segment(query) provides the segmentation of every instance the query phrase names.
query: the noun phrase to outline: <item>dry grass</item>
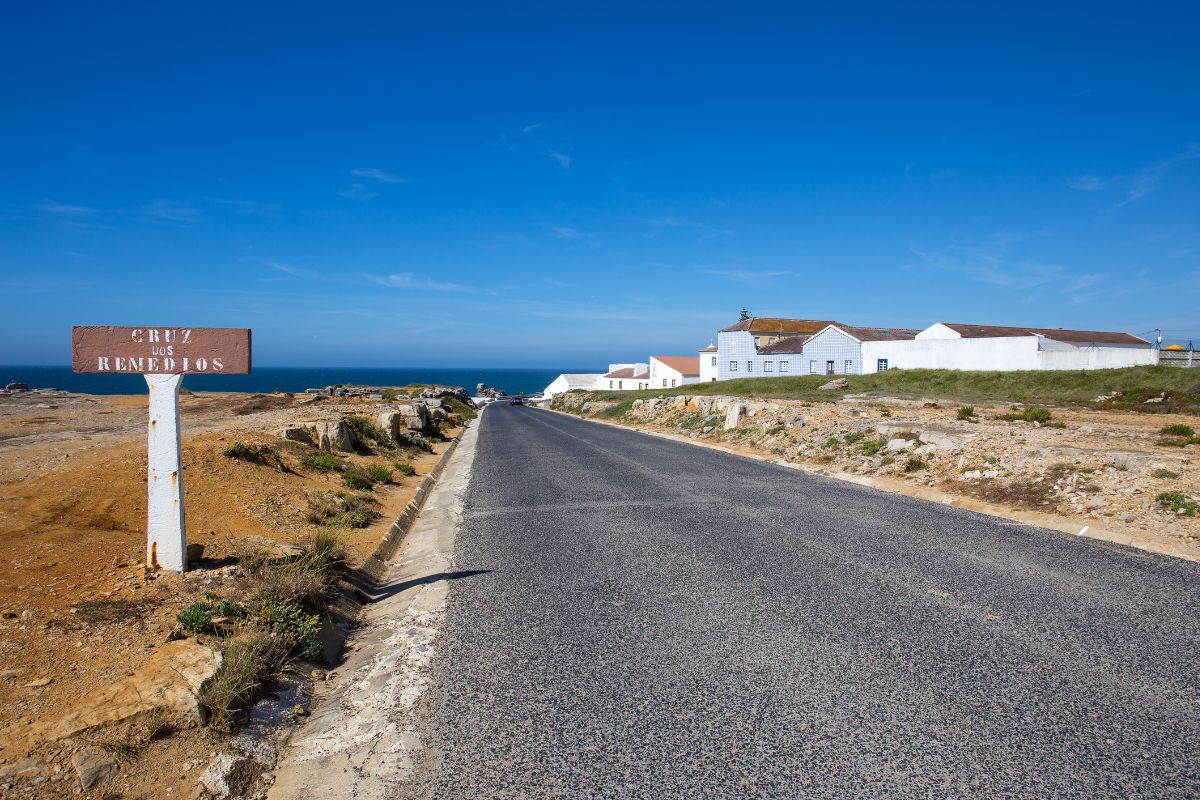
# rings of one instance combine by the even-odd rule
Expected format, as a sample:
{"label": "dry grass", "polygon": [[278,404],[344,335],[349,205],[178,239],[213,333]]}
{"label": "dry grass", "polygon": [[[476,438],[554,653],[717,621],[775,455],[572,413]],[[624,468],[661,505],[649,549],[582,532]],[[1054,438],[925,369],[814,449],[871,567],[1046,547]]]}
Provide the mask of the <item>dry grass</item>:
{"label": "dry grass", "polygon": [[216,674],[200,693],[200,701],[210,714],[210,724],[218,730],[229,731],[240,713],[250,702],[261,687],[265,679],[277,670],[286,656],[285,646],[267,630],[255,624],[247,624],[236,633],[225,640],[222,649],[222,663]]}

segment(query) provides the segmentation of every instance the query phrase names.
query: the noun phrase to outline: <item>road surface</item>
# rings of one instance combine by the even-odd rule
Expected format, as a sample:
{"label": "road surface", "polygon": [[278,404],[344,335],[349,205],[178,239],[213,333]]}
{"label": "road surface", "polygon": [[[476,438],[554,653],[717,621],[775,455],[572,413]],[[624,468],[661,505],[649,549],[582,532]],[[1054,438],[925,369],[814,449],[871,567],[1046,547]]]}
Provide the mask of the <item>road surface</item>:
{"label": "road surface", "polygon": [[434,737],[418,794],[439,798],[962,797],[1200,797],[1200,565],[1042,530],[531,408],[492,407],[483,416],[454,564],[463,575],[450,590],[426,735]]}

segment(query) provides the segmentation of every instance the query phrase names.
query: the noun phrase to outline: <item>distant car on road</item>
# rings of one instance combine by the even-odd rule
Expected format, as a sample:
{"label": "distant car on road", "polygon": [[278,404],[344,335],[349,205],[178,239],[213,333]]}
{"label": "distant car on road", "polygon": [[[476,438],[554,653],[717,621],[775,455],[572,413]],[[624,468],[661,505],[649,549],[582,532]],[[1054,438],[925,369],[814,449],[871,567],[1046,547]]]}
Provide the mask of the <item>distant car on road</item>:
{"label": "distant car on road", "polygon": [[517,396],[509,399],[509,405],[516,406],[516,405],[525,406],[525,401],[522,396]]}

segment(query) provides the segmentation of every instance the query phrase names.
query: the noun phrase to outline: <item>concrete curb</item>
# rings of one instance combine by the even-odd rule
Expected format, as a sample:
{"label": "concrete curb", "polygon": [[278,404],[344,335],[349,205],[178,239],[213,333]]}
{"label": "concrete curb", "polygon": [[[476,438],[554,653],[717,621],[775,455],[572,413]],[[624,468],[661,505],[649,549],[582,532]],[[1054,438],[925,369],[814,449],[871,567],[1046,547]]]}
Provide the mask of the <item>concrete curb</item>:
{"label": "concrete curb", "polygon": [[361,570],[375,583],[383,579],[389,563],[415,522],[429,494],[446,467],[472,421],[466,421],[446,451],[442,453],[433,469],[424,477],[415,494],[381,540],[373,552],[362,565]]}
{"label": "concrete curb", "polygon": [[773,456],[743,452],[714,443],[699,441],[686,436],[603,420],[587,418],[556,409],[537,406],[536,408],[592,423],[611,426],[677,442],[718,451],[748,459],[770,463],[816,476],[829,478],[888,493],[902,495],[1045,529],[1120,545],[1194,562],[1200,562],[1200,556],[1171,542],[1161,542],[1143,535],[1096,526],[1089,521],[1084,522],[1051,515],[1020,511],[953,494],[929,487],[916,487],[897,481],[884,481],[868,476],[833,472],[798,462],[787,461]]}

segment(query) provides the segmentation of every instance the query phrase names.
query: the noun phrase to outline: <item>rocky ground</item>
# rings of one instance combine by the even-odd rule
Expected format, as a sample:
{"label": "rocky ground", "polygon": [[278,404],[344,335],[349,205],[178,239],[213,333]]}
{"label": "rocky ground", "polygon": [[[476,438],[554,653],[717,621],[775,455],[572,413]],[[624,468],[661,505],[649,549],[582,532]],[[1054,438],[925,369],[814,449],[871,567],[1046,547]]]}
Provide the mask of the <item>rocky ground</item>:
{"label": "rocky ground", "polygon": [[[217,637],[182,632],[175,615],[188,604],[208,598],[242,599],[248,588],[240,561],[250,553],[285,558],[314,535],[312,502],[342,493],[366,513],[363,526],[343,528],[351,568],[368,558],[464,420],[440,399],[295,398],[287,395],[189,394],[181,398],[186,519],[189,543],[204,544],[203,559],[183,576],[145,571],[146,398],[37,393],[0,397],[0,795],[7,797],[192,797],[225,792],[222,782],[252,775],[262,766],[242,752],[269,762],[269,745],[239,729],[242,742],[208,728],[195,694],[216,668]],[[271,701],[257,705],[249,727],[278,726],[304,710],[310,682],[324,676],[326,665],[298,661],[268,692]],[[305,459],[324,450],[346,467],[390,469],[393,477],[368,489],[349,490],[340,472],[305,467]],[[365,417],[386,440],[382,443],[349,433],[348,416]],[[238,443],[263,457],[247,460],[227,454]],[[400,464],[411,464],[414,475],[401,474]],[[336,644],[337,633],[322,632]]]}
{"label": "rocky ground", "polygon": [[612,401],[597,401],[585,392],[555,397],[553,407],[567,412],[675,434],[838,473],[865,477],[881,487],[916,493],[928,488],[958,499],[956,504],[988,510],[1006,509],[1074,522],[1126,532],[1135,544],[1200,559],[1200,439],[1179,432],[1200,426],[1195,416],[1081,409],[1031,409],[1010,405],[963,407],[953,403],[850,395],[831,402],[746,400],[738,397],[681,396]]}

